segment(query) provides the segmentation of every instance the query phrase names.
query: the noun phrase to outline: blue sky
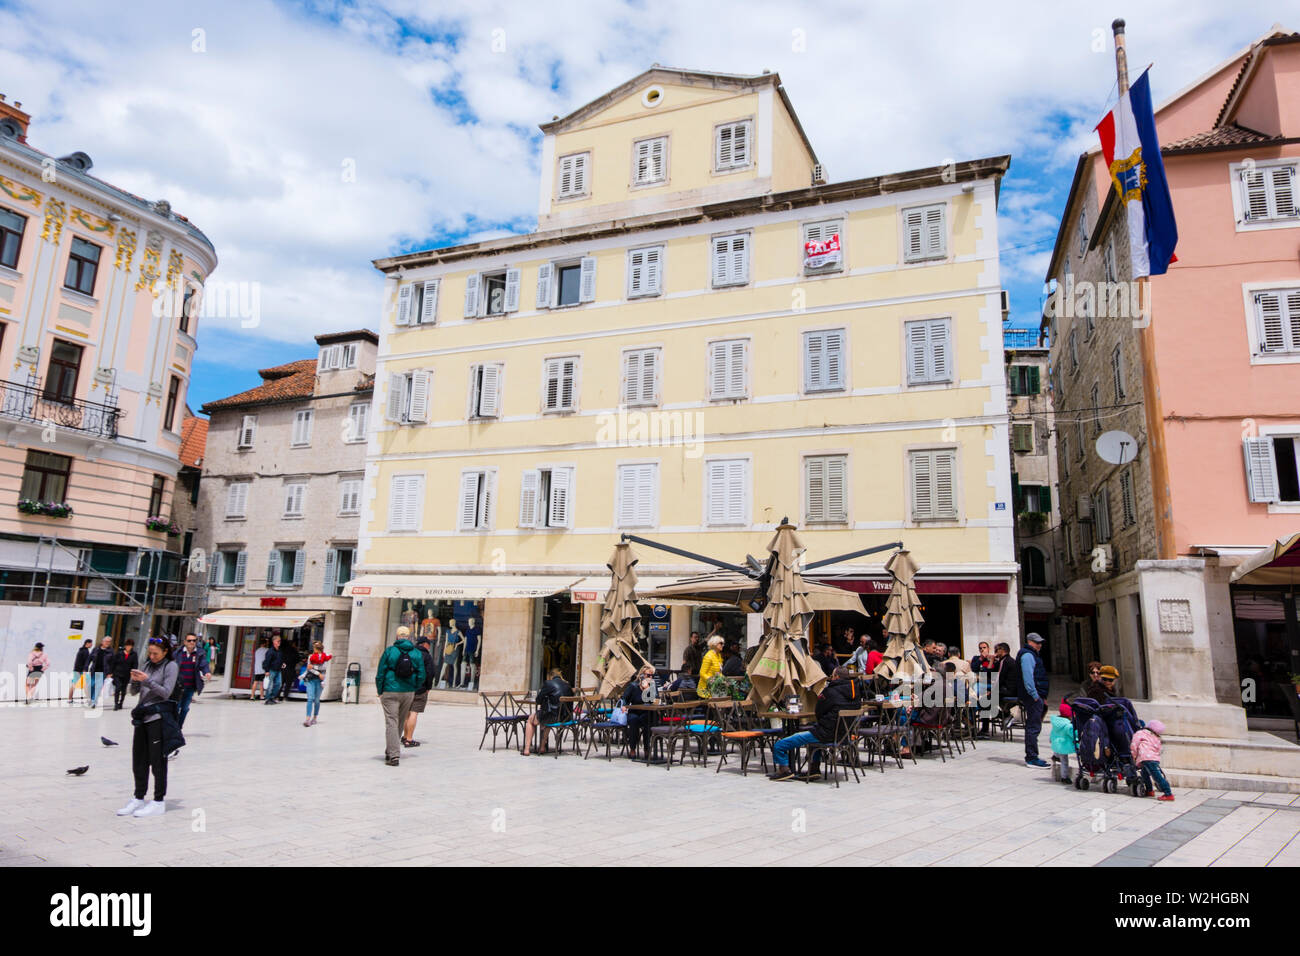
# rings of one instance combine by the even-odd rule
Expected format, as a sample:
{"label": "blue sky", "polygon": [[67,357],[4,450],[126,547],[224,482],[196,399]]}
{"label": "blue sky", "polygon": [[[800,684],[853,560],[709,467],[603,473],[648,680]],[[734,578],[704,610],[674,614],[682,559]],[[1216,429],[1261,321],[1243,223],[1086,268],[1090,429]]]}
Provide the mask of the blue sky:
{"label": "blue sky", "polygon": [[[653,64],[738,73],[777,71],[832,182],[1009,152],[1013,165],[1003,184],[999,225],[1004,286],[1011,291],[1013,323],[1035,325],[1041,304],[1042,276],[1077,155],[1095,142],[1092,128],[1115,100],[1109,23],[1116,12],[1092,5],[916,3],[886,7],[837,0],[801,7],[783,1],[511,4],[472,0],[139,2],[127,6],[82,0],[0,1],[0,90],[33,114],[30,143],[56,156],[83,149],[95,160],[95,174],[146,198],[165,198],[209,235],[223,261],[213,278],[260,284],[263,322],[246,330],[236,320],[204,322],[190,398],[191,406],[258,384],[256,369],[314,355],[314,333],[378,325],[381,283],[371,258],[535,227],[540,135],[536,125],[598,96]],[[1264,33],[1276,21],[1276,5],[1173,1],[1125,4],[1131,65],[1153,62],[1152,85],[1157,103]]]}

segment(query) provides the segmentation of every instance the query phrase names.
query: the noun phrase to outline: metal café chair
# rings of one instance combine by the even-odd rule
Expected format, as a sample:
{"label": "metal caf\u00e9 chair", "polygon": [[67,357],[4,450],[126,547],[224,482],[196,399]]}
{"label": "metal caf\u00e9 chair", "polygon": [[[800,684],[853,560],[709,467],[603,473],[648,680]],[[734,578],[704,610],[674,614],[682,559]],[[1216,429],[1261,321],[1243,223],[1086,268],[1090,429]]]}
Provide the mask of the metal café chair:
{"label": "metal caf\u00e9 chair", "polygon": [[[837,788],[839,787],[839,776],[836,769],[842,769],[846,780],[850,769],[856,782],[861,782],[858,772],[859,762],[855,734],[864,713],[863,707],[852,710],[841,710],[837,716],[834,741],[827,743],[815,742],[806,746],[810,767],[814,755],[818,752],[823,753],[827,762],[827,777],[833,778]],[[811,778],[805,775],[805,782],[811,782]]]}
{"label": "metal caf\u00e9 chair", "polygon": [[734,747],[738,752],[742,776],[747,776],[748,764],[755,749],[759,752],[763,772],[767,773],[767,764],[764,746],[772,737],[757,726],[759,722],[755,706],[748,701],[740,701],[726,711],[723,720],[723,728],[719,736],[723,742],[722,751],[715,772],[719,772],[726,761],[728,746]]}
{"label": "metal caf\u00e9 chair", "polygon": [[494,692],[480,692],[485,707],[485,722],[483,735],[478,749],[481,750],[488,733],[491,732],[493,740],[492,752],[494,753],[498,735],[505,732],[505,746],[510,746],[512,736],[517,737],[521,735],[523,725],[527,720],[527,714],[520,711],[512,700],[510,692]]}
{"label": "metal caf\u00e9 chair", "polygon": [[605,760],[612,760],[611,748],[616,738],[625,732],[626,728],[623,724],[615,723],[611,718],[615,701],[609,697],[603,699],[593,696],[588,711],[588,721],[586,725],[587,739],[587,747],[583,760],[588,758],[592,750],[599,743],[603,743],[605,748]]}

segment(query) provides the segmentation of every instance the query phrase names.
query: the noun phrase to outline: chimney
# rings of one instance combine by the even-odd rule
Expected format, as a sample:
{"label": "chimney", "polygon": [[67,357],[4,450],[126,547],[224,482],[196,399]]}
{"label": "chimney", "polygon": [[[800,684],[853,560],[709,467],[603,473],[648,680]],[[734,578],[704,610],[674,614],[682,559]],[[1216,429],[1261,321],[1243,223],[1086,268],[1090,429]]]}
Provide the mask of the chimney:
{"label": "chimney", "polygon": [[6,125],[17,129],[16,139],[20,142],[25,144],[30,119],[30,115],[21,110],[21,102],[9,103],[4,95],[0,93],[0,130]]}

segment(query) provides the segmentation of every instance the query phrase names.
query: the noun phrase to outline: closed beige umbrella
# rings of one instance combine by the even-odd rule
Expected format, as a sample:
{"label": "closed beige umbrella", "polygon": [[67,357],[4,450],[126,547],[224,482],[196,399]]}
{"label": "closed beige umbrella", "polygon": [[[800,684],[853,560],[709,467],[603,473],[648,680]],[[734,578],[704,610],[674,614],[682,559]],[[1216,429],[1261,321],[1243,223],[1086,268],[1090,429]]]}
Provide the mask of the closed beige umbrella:
{"label": "closed beige umbrella", "polygon": [[611,582],[601,613],[600,628],[606,639],[593,672],[601,682],[598,692],[601,697],[608,697],[621,692],[623,688],[647,662],[637,649],[636,644],[640,635],[641,619],[635,587],[636,581],[635,565],[638,561],[627,542],[619,542],[608,564],[611,571]]}
{"label": "closed beige umbrella", "polygon": [[915,589],[916,566],[907,550],[899,550],[891,558],[886,567],[893,579],[884,617],[884,628],[887,639],[884,659],[874,673],[891,680],[920,681],[931,671],[920,645],[919,634],[923,620],[920,600]]}
{"label": "closed beige umbrella", "polygon": [[[766,605],[763,611],[765,630],[763,638],[747,669],[751,682],[750,700],[764,710],[788,697],[798,695],[804,708],[810,710],[827,678],[820,665],[809,656],[800,640],[805,637],[808,625],[816,609],[810,595],[810,585],[804,581],[798,567],[804,548],[792,525],[782,523],[768,547],[773,557]],[[847,592],[840,592],[849,595],[861,610],[860,598]]]}

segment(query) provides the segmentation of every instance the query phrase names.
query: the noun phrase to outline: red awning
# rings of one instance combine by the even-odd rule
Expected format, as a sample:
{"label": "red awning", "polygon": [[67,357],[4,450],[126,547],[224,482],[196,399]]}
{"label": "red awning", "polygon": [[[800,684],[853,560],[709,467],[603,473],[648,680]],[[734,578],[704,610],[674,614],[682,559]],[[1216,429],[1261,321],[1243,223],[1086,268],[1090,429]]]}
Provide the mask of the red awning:
{"label": "red awning", "polygon": [[[915,580],[917,594],[1008,594],[1008,580],[1004,578],[984,578],[962,579],[927,578],[918,576]],[[849,579],[838,577],[817,579],[807,574],[805,578],[859,593],[887,595],[892,587],[890,577]]]}

